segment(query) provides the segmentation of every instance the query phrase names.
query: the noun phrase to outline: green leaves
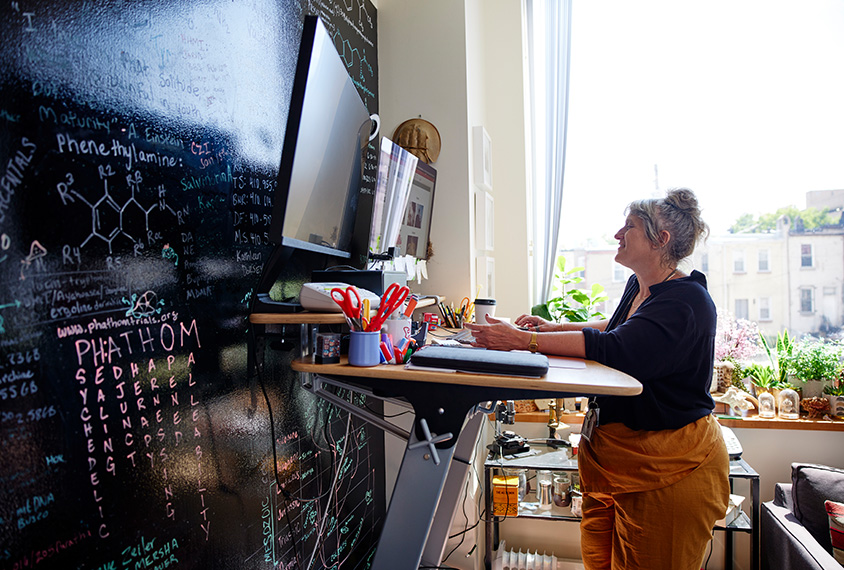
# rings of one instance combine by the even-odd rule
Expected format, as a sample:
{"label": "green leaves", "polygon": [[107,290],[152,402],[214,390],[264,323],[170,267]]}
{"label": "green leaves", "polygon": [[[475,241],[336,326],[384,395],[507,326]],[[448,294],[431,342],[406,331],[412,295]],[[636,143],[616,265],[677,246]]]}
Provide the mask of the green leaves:
{"label": "green leaves", "polygon": [[751,363],[743,368],[746,377],[750,379],[753,384],[763,389],[768,390],[780,388],[778,375],[773,366],[756,363]]}
{"label": "green leaves", "polygon": [[811,339],[795,345],[789,367],[796,377],[804,381],[813,380],[831,380],[837,378],[842,369],[841,356],[841,348],[839,343]]}
{"label": "green leaves", "polygon": [[565,257],[561,255],[556,259],[553,292],[558,293],[546,302],[532,307],[531,314],[536,315],[551,321],[560,322],[564,319],[568,322],[586,322],[595,318],[604,318],[603,314],[597,310],[596,306],[608,299],[604,287],[599,284],[593,284],[590,290],[570,288],[584,280],[579,274],[585,268],[577,267],[567,270]]}

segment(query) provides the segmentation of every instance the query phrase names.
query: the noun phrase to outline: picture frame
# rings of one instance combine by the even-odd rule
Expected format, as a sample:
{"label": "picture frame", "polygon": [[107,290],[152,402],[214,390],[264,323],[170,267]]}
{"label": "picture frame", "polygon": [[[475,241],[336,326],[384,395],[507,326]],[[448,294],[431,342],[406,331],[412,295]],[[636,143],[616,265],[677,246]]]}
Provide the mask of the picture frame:
{"label": "picture frame", "polygon": [[494,198],[490,192],[483,191],[476,193],[475,212],[476,242],[476,248],[481,250],[490,251],[494,250]]}
{"label": "picture frame", "polygon": [[495,298],[495,262],[494,257],[488,256],[478,256],[476,259],[476,279],[478,284],[481,285],[480,291],[482,297]]}
{"label": "picture frame", "polygon": [[417,164],[415,173],[411,184],[407,204],[402,219],[397,245],[403,255],[408,255],[418,259],[428,260],[428,246],[430,235],[433,203],[437,177],[437,171],[430,165],[420,160]]}
{"label": "picture frame", "polygon": [[473,128],[473,162],[474,180],[475,184],[487,191],[492,191],[492,161],[491,138],[483,126],[477,126]]}

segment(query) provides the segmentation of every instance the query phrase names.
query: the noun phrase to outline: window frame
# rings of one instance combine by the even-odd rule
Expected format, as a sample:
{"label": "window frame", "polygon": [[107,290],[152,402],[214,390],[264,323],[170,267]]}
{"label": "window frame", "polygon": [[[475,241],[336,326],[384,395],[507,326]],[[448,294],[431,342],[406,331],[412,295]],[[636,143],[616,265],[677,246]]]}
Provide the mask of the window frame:
{"label": "window frame", "polygon": [[[745,298],[736,298],[734,301],[734,313],[736,319],[750,320],[750,306],[749,299]],[[744,306],[740,309],[739,303],[743,303]]]}
{"label": "window frame", "polygon": [[[757,250],[757,271],[761,273],[771,273],[770,260],[770,250],[766,248]],[[763,252],[764,254],[764,268],[763,265]]]}
{"label": "window frame", "polygon": [[[812,243],[800,243],[800,269],[810,269],[815,267],[814,260],[814,248]],[[809,248],[808,257],[806,253],[804,253],[804,248]],[[807,266],[806,262],[807,258],[808,258],[809,263]]]}
{"label": "window frame", "polygon": [[[816,307],[814,291],[814,287],[808,286],[799,287],[799,312],[802,314],[814,314],[816,311]],[[808,300],[810,306],[807,310],[803,302]],[[803,298],[808,295],[808,299]]]}
{"label": "window frame", "polygon": [[[770,297],[759,297],[757,303],[758,301],[757,317],[758,321],[763,322],[769,322],[773,321],[773,319],[771,307],[772,303],[771,304],[772,298]],[[763,315],[763,311],[767,311],[767,315]]]}
{"label": "window frame", "polygon": [[732,252],[732,274],[746,274],[745,252],[743,249],[734,249]]}

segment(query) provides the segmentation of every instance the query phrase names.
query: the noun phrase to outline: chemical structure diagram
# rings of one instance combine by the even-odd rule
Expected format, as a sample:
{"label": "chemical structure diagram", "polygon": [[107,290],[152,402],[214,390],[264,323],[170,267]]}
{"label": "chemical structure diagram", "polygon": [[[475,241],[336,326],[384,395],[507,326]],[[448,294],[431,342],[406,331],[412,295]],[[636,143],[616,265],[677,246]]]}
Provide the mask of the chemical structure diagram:
{"label": "chemical structure diagram", "polygon": [[83,248],[93,240],[100,240],[107,245],[109,254],[113,253],[115,240],[122,236],[130,241],[136,254],[145,247],[144,238],[150,240],[162,237],[151,229],[150,214],[156,211],[169,212],[177,219],[181,215],[168,205],[165,198],[166,192],[162,184],[158,189],[158,202],[146,208],[141,204],[137,198],[141,191],[143,180],[141,173],[137,171],[127,174],[125,178],[128,194],[123,189],[109,184],[109,179],[116,175],[110,165],[100,165],[97,169],[103,184],[102,194],[97,193],[96,199],[87,198],[74,187],[74,178],[71,173],[67,173],[64,181],[57,184],[59,195],[64,205],[78,201],[86,205],[90,210],[91,219],[90,234],[80,243]]}

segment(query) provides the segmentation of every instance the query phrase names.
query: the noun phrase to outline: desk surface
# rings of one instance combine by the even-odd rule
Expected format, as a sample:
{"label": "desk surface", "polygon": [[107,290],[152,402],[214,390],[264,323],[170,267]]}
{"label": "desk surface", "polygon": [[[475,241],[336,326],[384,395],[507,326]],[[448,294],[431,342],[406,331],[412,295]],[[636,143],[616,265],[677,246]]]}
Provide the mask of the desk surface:
{"label": "desk surface", "polygon": [[453,372],[443,372],[424,370],[409,370],[400,365],[382,365],[371,367],[355,367],[348,365],[344,359],[339,364],[315,364],[310,356],[292,361],[292,368],[298,372],[315,373],[330,376],[338,376],[433,383],[492,388],[499,388],[604,395],[634,396],[642,392],[642,385],[632,377],[624,373],[587,359],[585,368],[578,369],[564,368],[550,368],[545,376],[538,378]]}

